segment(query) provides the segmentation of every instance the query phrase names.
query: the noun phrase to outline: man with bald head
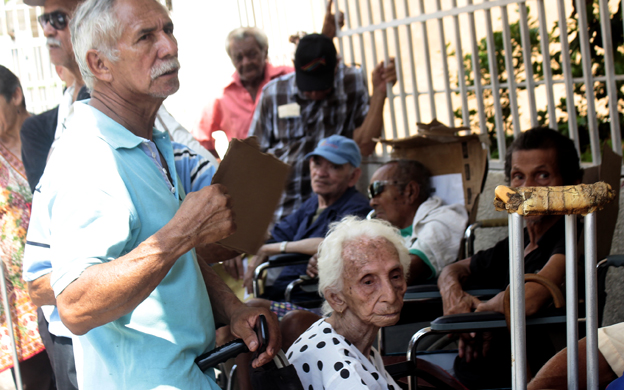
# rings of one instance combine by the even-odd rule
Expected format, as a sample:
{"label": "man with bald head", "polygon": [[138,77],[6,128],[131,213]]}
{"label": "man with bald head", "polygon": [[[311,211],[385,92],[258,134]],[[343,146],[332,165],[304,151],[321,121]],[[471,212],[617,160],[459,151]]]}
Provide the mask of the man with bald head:
{"label": "man with bald head", "polygon": [[[233,333],[244,340],[250,350],[257,350],[259,343],[252,328],[261,313],[269,320],[270,341],[265,352],[254,361],[254,367],[268,362],[279,348],[280,339],[276,319],[268,310],[247,307],[238,300],[208,265],[208,261],[218,261],[215,243],[235,231],[229,196],[224,187],[216,185],[186,195],[174,162],[174,153],[168,134],[153,128],[157,113],[164,99],[178,90],[178,53],[171,20],[166,9],[155,0],[87,0],[78,7],[71,22],[72,42],[84,81],[91,91],[91,100],[75,102],[64,134],[50,160],[35,192],[24,263],[47,259],[53,269],[49,279],[61,321],[75,336],[74,343],[82,352],[76,355],[77,368],[92,371],[82,377],[81,389],[117,388],[128,389],[165,387],[173,389],[217,389],[212,370],[202,372],[194,362],[195,358],[214,347],[215,323],[228,324]],[[209,259],[197,255],[195,247],[201,250]]]}

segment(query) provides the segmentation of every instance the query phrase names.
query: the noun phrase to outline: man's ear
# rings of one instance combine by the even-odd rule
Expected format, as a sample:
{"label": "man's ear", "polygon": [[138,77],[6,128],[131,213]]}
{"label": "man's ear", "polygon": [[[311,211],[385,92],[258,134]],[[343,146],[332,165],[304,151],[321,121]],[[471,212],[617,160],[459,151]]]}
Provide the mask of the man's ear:
{"label": "man's ear", "polygon": [[332,291],[334,290],[328,289],[324,294],[326,300],[335,312],[340,313],[344,312],[346,310],[347,306],[346,302],[342,294],[343,293]]}
{"label": "man's ear", "polygon": [[410,181],[405,187],[403,194],[404,194],[405,198],[409,203],[410,204],[415,204],[419,197],[420,189],[419,185],[414,181]]}
{"label": "man's ear", "polygon": [[355,186],[359,180],[362,172],[360,168],[355,168],[352,173],[348,183],[349,188],[350,187]]}
{"label": "man's ear", "polygon": [[21,108],[23,104],[24,97],[22,88],[18,86],[14,92],[11,98],[11,104]]}
{"label": "man's ear", "polygon": [[109,83],[113,81],[113,77],[111,73],[110,61],[102,55],[96,50],[92,49],[87,52],[86,56],[87,64],[91,72],[95,78],[102,81],[109,82]]}

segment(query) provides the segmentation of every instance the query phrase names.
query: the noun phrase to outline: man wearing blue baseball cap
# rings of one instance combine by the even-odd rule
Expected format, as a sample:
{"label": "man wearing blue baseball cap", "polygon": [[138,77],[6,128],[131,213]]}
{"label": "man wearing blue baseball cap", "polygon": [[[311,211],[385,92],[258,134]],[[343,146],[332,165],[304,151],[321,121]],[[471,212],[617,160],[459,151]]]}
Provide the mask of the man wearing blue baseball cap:
{"label": "man wearing blue baseball cap", "polygon": [[297,210],[312,195],[311,178],[307,163],[302,157],[312,151],[321,139],[334,135],[341,135],[354,140],[365,157],[374,151],[376,140],[382,135],[383,115],[388,85],[397,81],[394,59],[390,59],[387,64],[379,63],[371,74],[372,93],[371,97],[361,69],[347,66],[337,58],[337,52],[332,40],[320,34],[310,34],[303,37],[298,44],[294,59],[295,72],[273,80],[264,87],[250,126],[249,136],[257,136],[262,151],[272,154],[292,167],[285,189],[274,215],[274,222],[278,222]]}
{"label": "man wearing blue baseball cap", "polygon": [[[299,209],[284,219],[273,228],[270,239],[267,244],[263,245],[251,261],[245,275],[245,285],[250,292],[255,268],[266,260],[268,256],[281,253],[302,253],[312,255],[316,254],[318,246],[327,232],[330,223],[337,221],[348,215],[365,217],[371,209],[365,197],[354,188],[361,174],[360,166],[361,156],[359,146],[352,140],[340,135],[333,135],[321,140],[314,151],[304,157],[309,160],[312,188],[314,193]],[[307,265],[286,266],[272,285],[266,288],[263,297],[276,301],[284,300],[284,290],[289,283],[305,273]],[[297,302],[297,295],[293,294],[293,300]]]}

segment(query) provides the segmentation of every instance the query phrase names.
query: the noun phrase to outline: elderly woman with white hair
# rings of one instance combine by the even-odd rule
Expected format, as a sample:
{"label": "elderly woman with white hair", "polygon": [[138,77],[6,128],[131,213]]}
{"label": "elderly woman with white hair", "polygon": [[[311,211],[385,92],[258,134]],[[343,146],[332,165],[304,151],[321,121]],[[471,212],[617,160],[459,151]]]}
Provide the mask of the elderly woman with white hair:
{"label": "elderly woman with white hair", "polygon": [[361,220],[355,217],[346,217],[341,222],[333,224],[319,250],[318,266],[319,272],[319,291],[326,300],[323,307],[324,314],[328,316],[317,321],[297,339],[288,351],[287,356],[296,369],[305,389],[340,389],[344,388],[389,389],[400,389],[396,383],[385,370],[380,354],[371,346],[380,328],[393,325],[398,321],[403,304],[403,296],[406,290],[406,273],[410,260],[399,231],[386,222],[378,220]]}

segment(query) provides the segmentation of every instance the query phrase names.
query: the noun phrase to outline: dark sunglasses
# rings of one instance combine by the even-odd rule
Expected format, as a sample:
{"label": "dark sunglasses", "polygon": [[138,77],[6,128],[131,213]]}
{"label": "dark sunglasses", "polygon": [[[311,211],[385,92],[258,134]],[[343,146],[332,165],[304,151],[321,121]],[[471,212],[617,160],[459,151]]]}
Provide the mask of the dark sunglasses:
{"label": "dark sunglasses", "polygon": [[44,29],[47,22],[55,29],[58,30],[63,30],[68,26],[69,18],[67,14],[61,11],[53,11],[55,12],[47,13],[43,14],[38,17],[38,21]]}
{"label": "dark sunglasses", "polygon": [[381,194],[385,190],[385,186],[390,185],[402,185],[405,183],[401,183],[395,180],[379,180],[371,183],[368,188],[368,193],[369,199],[372,199]]}

